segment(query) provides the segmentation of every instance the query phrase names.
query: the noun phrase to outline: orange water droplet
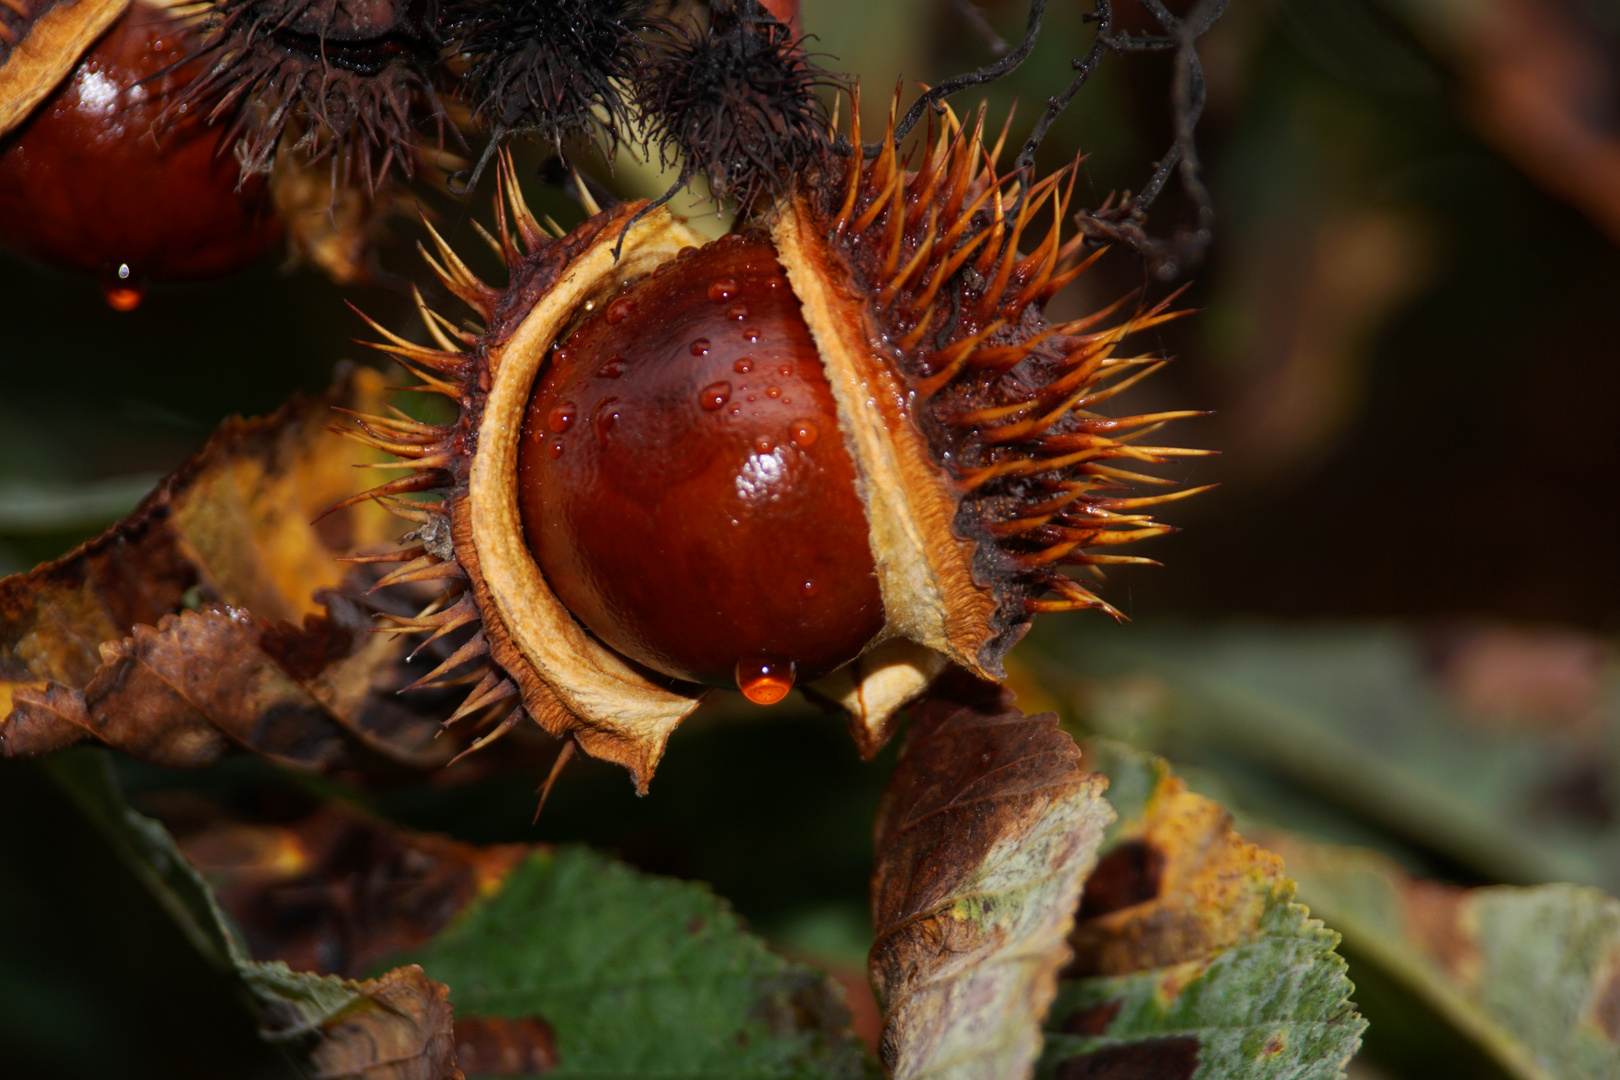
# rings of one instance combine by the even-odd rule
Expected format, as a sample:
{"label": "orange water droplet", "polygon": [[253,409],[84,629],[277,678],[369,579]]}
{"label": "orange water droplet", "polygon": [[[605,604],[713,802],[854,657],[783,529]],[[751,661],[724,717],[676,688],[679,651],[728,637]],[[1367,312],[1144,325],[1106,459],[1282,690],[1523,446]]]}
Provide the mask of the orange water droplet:
{"label": "orange water droplet", "polygon": [[772,657],[760,656],[737,660],[735,675],[739,688],[750,701],[762,705],[770,705],[782,701],[794,684],[796,664],[791,660],[785,661]]}
{"label": "orange water droplet", "polygon": [[801,595],[806,599],[814,597],[819,591],[819,585],[812,579],[806,579],[800,586]]}
{"label": "orange water droplet", "polygon": [[770,454],[774,448],[774,445],[769,437],[764,436],[760,436],[755,439],[753,444],[755,451],[759,454]]}
{"label": "orange water droplet", "polygon": [[631,314],[635,306],[634,301],[627,297],[620,297],[611,302],[606,309],[605,314],[606,321],[610,324],[616,324],[622,321]]}
{"label": "orange water droplet", "polygon": [[749,374],[753,369],[753,362],[751,358],[747,357],[742,357],[735,361],[733,367],[734,371],[740,374]]}
{"label": "orange water droplet", "polygon": [[562,434],[572,425],[577,415],[577,406],[572,402],[563,402],[552,408],[548,414],[547,421],[547,428],[557,434]]}
{"label": "orange water droplet", "polygon": [[791,365],[785,364],[779,367],[779,374],[784,377],[790,377],[793,373],[793,369]]}
{"label": "orange water droplet", "polygon": [[144,278],[136,273],[127,262],[106,268],[100,280],[105,302],[116,311],[127,312],[135,310],[143,300],[146,286]]}
{"label": "orange water droplet", "polygon": [[695,340],[689,345],[689,350],[692,355],[699,356],[707,355],[710,345],[710,341],[705,338],[700,338]]}
{"label": "orange water droplet", "polygon": [[701,407],[707,411],[714,411],[720,409],[729,400],[732,390],[732,386],[729,382],[721,381],[707,385],[700,391],[699,400]]}
{"label": "orange water droplet", "polygon": [[622,358],[613,357],[601,365],[596,373],[599,377],[612,379],[617,378],[622,374],[628,365]]}
{"label": "orange water droplet", "polygon": [[564,452],[564,444],[559,440],[554,440],[548,448],[549,455],[553,458],[560,458]]}
{"label": "orange water droplet", "polygon": [[802,449],[808,448],[816,442],[819,436],[818,430],[810,420],[800,420],[793,423],[790,430],[790,437],[793,443]]}
{"label": "orange water droplet", "polygon": [[721,303],[731,299],[737,294],[738,288],[737,282],[731,278],[722,278],[714,280],[708,287],[707,294],[712,302]]}
{"label": "orange water droplet", "polygon": [[774,399],[780,397],[781,393],[781,388],[773,385],[766,388],[766,396]]}
{"label": "orange water droplet", "polygon": [[746,304],[740,302],[731,306],[727,312],[727,316],[732,319],[738,321],[742,321],[746,319],[749,313]]}

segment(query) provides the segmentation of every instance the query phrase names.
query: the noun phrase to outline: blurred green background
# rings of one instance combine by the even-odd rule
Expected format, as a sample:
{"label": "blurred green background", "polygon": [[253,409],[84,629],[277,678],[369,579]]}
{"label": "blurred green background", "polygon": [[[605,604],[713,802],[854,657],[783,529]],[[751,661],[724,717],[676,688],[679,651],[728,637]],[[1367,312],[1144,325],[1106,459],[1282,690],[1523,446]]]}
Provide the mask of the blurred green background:
{"label": "blurred green background", "polygon": [[[1071,722],[1167,754],[1194,783],[1251,822],[1384,849],[1417,874],[1468,884],[1575,880],[1620,892],[1620,711],[1614,646],[1620,596],[1620,6],[1609,0],[1238,0],[1201,45],[1210,97],[1198,140],[1217,211],[1217,240],[1183,301],[1201,313],[1155,330],[1138,347],[1176,358],[1121,405],[1134,411],[1204,407],[1214,415],[1176,424],[1168,441],[1221,451],[1174,474],[1221,487],[1162,515],[1186,531],[1141,547],[1166,566],[1114,572],[1103,595],[1134,620],[1122,628],[1095,614],[1048,618],[1019,652],[1015,675],[1026,708],[1057,706]],[[364,329],[345,300],[405,335],[419,335],[408,294],[418,227],[401,217],[380,253],[377,285],[339,289],[313,271],[265,263],[224,282],[155,286],[134,313],[108,310],[95,283],[0,255],[0,574],[55,556],[125,511],[230,413],[267,413],[293,392],[319,390]],[[859,764],[838,723],[796,703],[765,713],[728,700],[678,734],[650,797],[636,801],[620,773],[594,763],[571,767],[537,828],[528,826],[535,777],[517,773],[472,789],[413,785],[371,795],[373,805],[407,823],[480,840],[590,840],[650,870],[707,879],[767,936],[803,954],[858,968],[865,948],[869,823],[886,766]],[[136,1076],[280,1075],[235,1013],[224,1008],[163,917],[28,765],[0,766],[0,1048],[25,1076]],[[927,83],[986,61],[986,46],[948,0],[805,0],[804,23],[829,67],[863,77],[869,125],[880,123],[894,78]],[[1168,57],[1110,57],[1041,147],[1043,170],[1085,154],[1076,195],[1087,206],[1140,185],[1170,140]],[[1488,1064],[1348,944],[1370,1032],[1358,1076],[1491,1076]],[[1091,40],[1078,3],[1058,1],[1029,63],[987,92],[995,120],[1017,99],[1022,130]],[[1084,312],[1142,283],[1141,265],[1119,254],[1059,298],[1061,312]],[[485,192],[464,207],[434,195],[428,205],[452,243],[477,255]],[[180,779],[130,767],[131,787],[283,784],[259,765]],[[583,216],[528,161],[529,199],[567,224]],[[606,182],[634,195],[659,190],[658,180],[626,162]],[[1023,3],[982,5],[1002,37],[1017,38]],[[1153,212],[1161,233],[1187,213],[1172,187]],[[186,1037],[165,1033],[162,1017],[185,1016]]]}

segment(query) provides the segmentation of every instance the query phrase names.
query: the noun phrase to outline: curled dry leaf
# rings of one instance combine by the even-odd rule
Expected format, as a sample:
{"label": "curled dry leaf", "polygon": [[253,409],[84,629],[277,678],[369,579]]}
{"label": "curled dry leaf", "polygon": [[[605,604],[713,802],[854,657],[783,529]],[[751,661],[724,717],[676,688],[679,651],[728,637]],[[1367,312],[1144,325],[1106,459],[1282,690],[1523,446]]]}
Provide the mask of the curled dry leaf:
{"label": "curled dry leaf", "polygon": [[1161,760],[1102,739],[1086,745],[1088,759],[1110,777],[1110,800],[1120,815],[1086,889],[1073,935],[1075,955],[1047,1021],[1047,1044],[1038,1075],[1064,1080],[1108,1076],[1140,1076],[1163,1080],[1190,1080],[1194,1077],[1339,1077],[1358,1047],[1365,1024],[1350,1002],[1344,961],[1332,952],[1339,939],[1293,900],[1294,883],[1282,874],[1282,861],[1233,832],[1230,815],[1217,804],[1188,790]]}
{"label": "curled dry leaf", "polygon": [[236,746],[294,767],[319,770],[372,754],[421,768],[442,763],[454,748],[434,739],[443,702],[432,694],[396,696],[432,663],[407,664],[408,643],[372,631],[388,600],[360,599],[369,581],[338,557],[393,545],[401,524],[370,502],[320,516],[359,486],[353,466],[368,463],[366,454],[325,431],[334,407],[374,410],[384,393],[381,374],[350,368],[323,397],[295,400],[267,419],[226,421],[204,448],[168,477],[130,516],[59,560],[0,581],[0,755],[18,757],[51,752],[89,737],[165,766],[205,766]]}
{"label": "curled dry leaf", "polygon": [[1284,856],[1304,895],[1343,932],[1352,949],[1384,970],[1492,1056],[1507,1075],[1522,1080],[1595,1080],[1620,1074],[1620,901],[1595,889],[1565,884],[1521,888],[1500,886],[1470,889],[1410,878],[1392,859],[1373,851],[1311,842],[1296,835],[1277,832],[1261,836],[1263,843]]}
{"label": "curled dry leaf", "polygon": [[1011,706],[1011,695],[995,685],[957,674],[945,677],[913,711],[907,740],[878,812],[872,893],[875,934],[869,968],[885,1015],[880,1054],[892,1077],[1027,1077],[1040,1047],[1039,1027],[1070,951],[1064,940],[1111,814],[1102,796],[1105,781],[1081,770],[1079,751],[1051,713],[1028,718]]}
{"label": "curled dry leaf", "polygon": [[389,971],[380,978],[352,984],[357,992],[355,1000],[321,1025],[316,1043],[307,1058],[310,1075],[318,1080],[459,1080],[463,1074],[455,1065],[455,1043],[448,986],[429,980],[418,965],[410,965]]}

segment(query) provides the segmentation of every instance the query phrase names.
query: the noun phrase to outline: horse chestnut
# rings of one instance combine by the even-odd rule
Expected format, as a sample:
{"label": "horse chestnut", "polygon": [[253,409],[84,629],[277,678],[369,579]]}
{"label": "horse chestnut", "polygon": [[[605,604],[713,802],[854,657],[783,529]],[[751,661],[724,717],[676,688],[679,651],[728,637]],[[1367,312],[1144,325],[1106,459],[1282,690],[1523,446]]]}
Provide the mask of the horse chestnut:
{"label": "horse chestnut", "polygon": [[434,425],[398,417],[363,417],[353,436],[396,455],[408,474],[350,500],[435,491],[442,501],[390,502],[420,526],[382,584],[448,579],[445,595],[395,629],[437,635],[478,627],[431,678],[466,678],[466,664],[485,668],[460,712],[511,710],[478,747],[527,715],[596,756],[626,765],[644,788],[672,730],[712,685],[739,685],[760,701],[781,696],[795,667],[813,693],[846,706],[861,750],[873,754],[888,736],[893,715],[949,662],[998,680],[1003,656],[1039,611],[1111,607],[1064,570],[1146,560],[1106,553],[1106,547],[1167,532],[1143,511],[1192,491],[1140,496],[1121,489],[1166,481],[1119,468],[1115,461],[1152,462],[1198,451],[1140,445],[1139,439],[1183,412],[1108,418],[1098,407],[1154,367],[1154,358],[1115,355],[1125,337],[1174,317],[1164,302],[1111,319],[1113,307],[1061,325],[1046,320],[1043,304],[1090,262],[1052,226],[1027,252],[1022,244],[1037,213],[1066,220],[1066,172],[1032,184],[1020,170],[998,175],[979,134],[949,122],[923,143],[915,172],[900,163],[892,126],[873,157],[825,145],[813,167],[793,175],[787,195],[746,215],[740,232],[709,244],[662,207],[639,203],[605,209],[565,236],[544,231],[519,199],[510,161],[502,162],[496,238],[512,277],[503,290],[480,281],[435,233],[434,273],[484,320],[476,330],[422,308],[437,347],[418,346],[388,333],[380,346],[461,407],[455,423]]}
{"label": "horse chestnut", "polygon": [[554,353],[528,404],[519,459],[519,499],[528,544],[560,599],[594,634],[621,653],[676,678],[712,685],[740,685],[751,698],[778,700],[795,677],[814,681],[854,659],[883,627],[882,602],[850,453],[838,436],[836,406],[807,325],[767,238],[734,235],[671,259],[594,311]]}
{"label": "horse chestnut", "polygon": [[130,6],[49,97],[0,143],[0,240],[42,261],[70,269],[102,274],[109,302],[122,310],[138,304],[142,279],[195,279],[224,275],[256,259],[279,236],[279,224],[267,207],[263,177],[251,177],[239,184],[238,169],[222,146],[222,130],[209,127],[196,115],[168,115],[176,91],[191,77],[186,61],[195,46],[181,26],[158,9],[139,3]]}

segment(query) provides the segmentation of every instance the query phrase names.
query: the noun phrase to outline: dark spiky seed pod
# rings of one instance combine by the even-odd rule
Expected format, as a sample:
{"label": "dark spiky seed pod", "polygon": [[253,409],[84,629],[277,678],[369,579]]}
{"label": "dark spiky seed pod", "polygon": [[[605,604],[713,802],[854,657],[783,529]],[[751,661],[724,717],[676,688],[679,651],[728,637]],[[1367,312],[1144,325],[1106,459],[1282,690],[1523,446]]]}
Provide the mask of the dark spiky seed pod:
{"label": "dark spiky seed pod", "polygon": [[631,78],[643,51],[638,31],[646,27],[644,0],[451,0],[443,21],[455,51],[471,61],[460,90],[492,137],[478,171],[509,134],[525,134],[548,144],[561,156],[566,140],[581,136],[594,137],[606,154],[618,143],[629,123],[629,109],[619,88]]}
{"label": "dark spiky seed pod", "polygon": [[686,29],[669,29],[636,81],[635,94],[650,146],[656,144],[666,167],[681,164],[683,181],[700,171],[706,174],[715,197],[733,196],[746,207],[762,194],[781,195],[792,175],[819,159],[827,140],[826,110],[816,95],[818,86],[837,85],[837,79],[811,64],[789,29],[753,0],[711,4],[708,25]]}
{"label": "dark spiky seed pod", "polygon": [[214,0],[201,18],[204,40],[196,55],[207,65],[182,97],[186,106],[205,105],[209,122],[226,122],[243,175],[268,172],[288,128],[296,135],[291,148],[313,161],[332,158],[335,182],[347,185],[357,164],[365,188],[373,194],[395,164],[408,176],[413,172],[417,127],[432,119],[442,140],[447,115],[433,87],[442,46],[436,32],[437,0]]}

